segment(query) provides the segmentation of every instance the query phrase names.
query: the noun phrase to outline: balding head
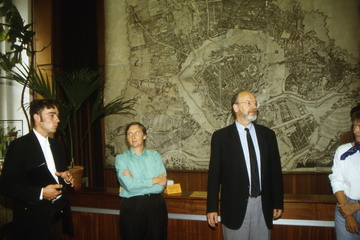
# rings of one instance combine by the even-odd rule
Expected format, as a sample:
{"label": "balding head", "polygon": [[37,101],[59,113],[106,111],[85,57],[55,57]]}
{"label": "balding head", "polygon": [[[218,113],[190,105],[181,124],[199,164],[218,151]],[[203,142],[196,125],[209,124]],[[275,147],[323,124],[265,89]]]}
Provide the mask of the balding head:
{"label": "balding head", "polygon": [[257,116],[257,107],[256,96],[252,93],[248,91],[241,91],[234,95],[232,99],[232,110],[235,117],[238,122],[243,125],[246,126],[251,123],[251,122],[256,120]]}

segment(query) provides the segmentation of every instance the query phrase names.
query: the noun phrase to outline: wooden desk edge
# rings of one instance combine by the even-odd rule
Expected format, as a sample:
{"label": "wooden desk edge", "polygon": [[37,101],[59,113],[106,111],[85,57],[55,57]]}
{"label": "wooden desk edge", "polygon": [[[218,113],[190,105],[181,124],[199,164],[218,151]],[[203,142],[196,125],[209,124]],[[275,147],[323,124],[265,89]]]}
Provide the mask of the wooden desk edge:
{"label": "wooden desk edge", "polygon": [[[285,210],[283,218],[288,219],[326,220],[334,221],[334,209],[336,202],[334,195],[304,195],[284,194],[284,206]],[[105,209],[119,209],[121,199],[118,194],[118,189],[110,188],[90,188],[70,193],[70,197],[71,205],[79,207]],[[206,215],[206,197],[191,197],[192,192],[182,192],[184,193],[171,195],[163,194],[163,196],[167,204],[168,212],[178,214]]]}

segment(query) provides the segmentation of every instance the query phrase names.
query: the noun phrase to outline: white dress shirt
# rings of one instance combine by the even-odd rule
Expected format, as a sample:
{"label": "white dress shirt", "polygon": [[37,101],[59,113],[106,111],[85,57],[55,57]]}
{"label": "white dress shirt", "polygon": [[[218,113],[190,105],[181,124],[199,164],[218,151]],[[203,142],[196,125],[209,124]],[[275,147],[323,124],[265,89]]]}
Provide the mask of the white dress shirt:
{"label": "white dress shirt", "polygon": [[350,198],[354,200],[360,200],[360,155],[359,150],[354,154],[347,157],[343,160],[340,160],[340,156],[352,147],[352,143],[345,143],[347,144],[340,145],[337,149],[335,153],[333,163],[332,172],[329,176],[333,192],[334,193],[340,191],[344,191],[345,195]]}
{"label": "white dress shirt", "polygon": [[[34,129],[33,130],[41,146],[46,162],[46,164],[50,172],[56,181],[58,183],[59,183],[58,178],[55,173],[56,171],[55,163],[48,139],[48,137],[44,137]],[[43,187],[40,194],[40,200],[44,199],[43,198]],[[62,196],[60,195],[54,200],[56,200]]]}

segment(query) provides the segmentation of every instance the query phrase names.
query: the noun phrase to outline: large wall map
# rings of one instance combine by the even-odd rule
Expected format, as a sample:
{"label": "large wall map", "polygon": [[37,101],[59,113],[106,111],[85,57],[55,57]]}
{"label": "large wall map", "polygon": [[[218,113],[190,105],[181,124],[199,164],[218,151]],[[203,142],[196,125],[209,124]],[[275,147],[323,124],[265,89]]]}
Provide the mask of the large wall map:
{"label": "large wall map", "polygon": [[[238,90],[248,90],[255,93],[260,103],[258,123],[272,128],[277,133],[283,170],[290,171],[316,171],[329,169],[341,133],[350,129],[349,109],[360,101],[359,50],[359,17],[356,12],[359,6],[357,0],[345,0],[347,7],[339,7],[336,1],[326,1],[326,9],[321,9],[322,1],[226,0],[106,0],[106,59],[107,87],[105,93],[108,100],[118,95],[137,98],[135,115],[130,117],[117,116],[106,119],[106,165],[113,166],[115,155],[127,150],[123,128],[130,121],[140,121],[149,129],[147,147],[161,152],[168,169],[207,169],[209,160],[211,135],[216,130],[233,122],[230,110],[230,98]],[[334,21],[343,14],[348,21],[346,26]],[[356,14],[348,13],[349,9],[355,9]]]}

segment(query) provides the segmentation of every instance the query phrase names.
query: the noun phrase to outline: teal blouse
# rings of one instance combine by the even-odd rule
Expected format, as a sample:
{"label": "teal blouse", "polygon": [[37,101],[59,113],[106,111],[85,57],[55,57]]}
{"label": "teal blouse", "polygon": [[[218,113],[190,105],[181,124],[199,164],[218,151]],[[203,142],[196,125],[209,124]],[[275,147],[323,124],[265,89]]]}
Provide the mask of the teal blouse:
{"label": "teal blouse", "polygon": [[[116,156],[115,161],[115,166],[118,179],[122,187],[119,195],[122,197],[127,198],[135,196],[153,193],[160,193],[164,190],[164,186],[156,184],[152,185],[152,178],[158,176],[162,173],[166,172],[161,155],[156,151],[144,149],[143,153],[139,155],[135,154],[131,149],[128,151],[123,153]],[[125,176],[121,175],[124,170],[129,170],[132,176],[132,177]]]}

